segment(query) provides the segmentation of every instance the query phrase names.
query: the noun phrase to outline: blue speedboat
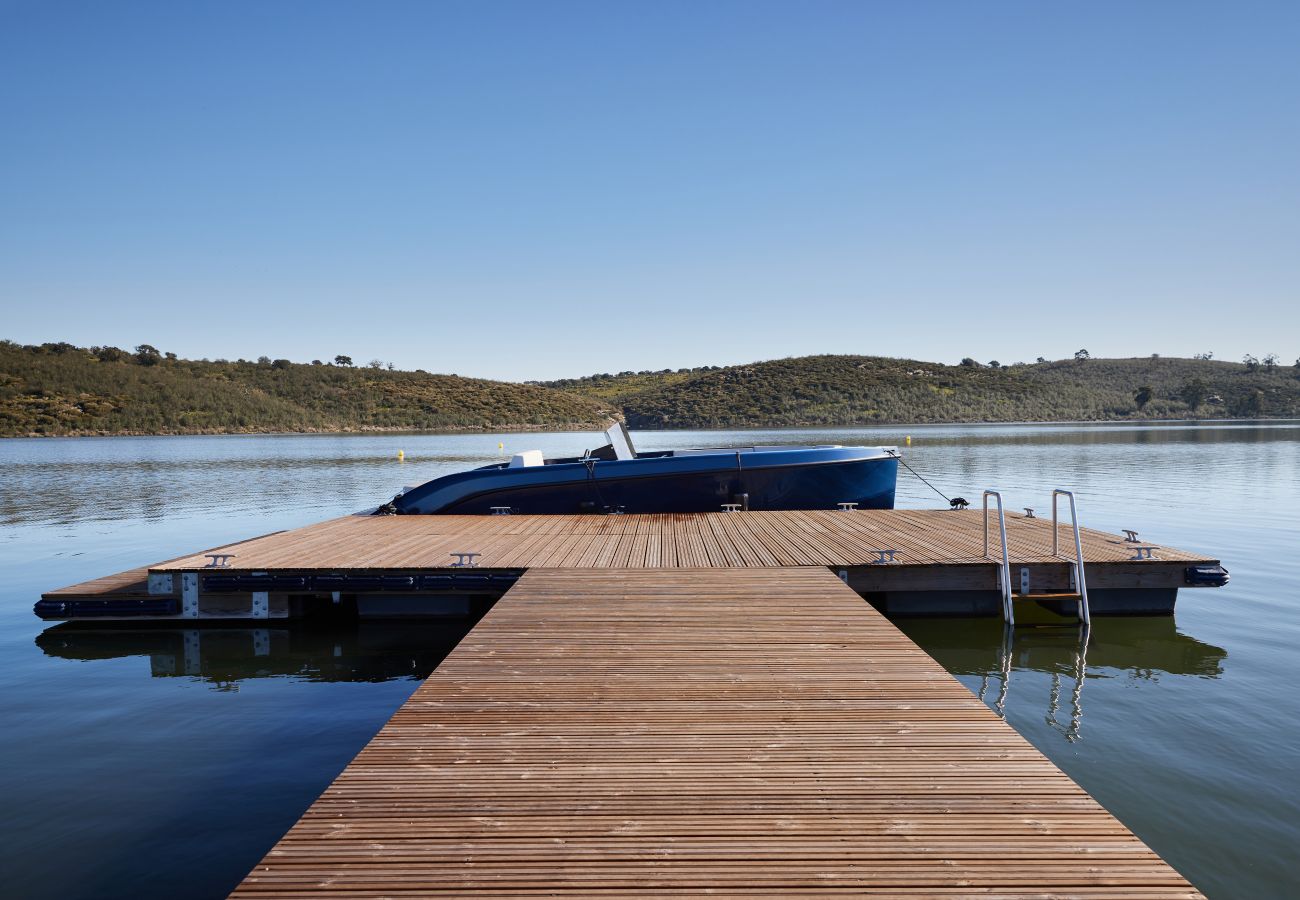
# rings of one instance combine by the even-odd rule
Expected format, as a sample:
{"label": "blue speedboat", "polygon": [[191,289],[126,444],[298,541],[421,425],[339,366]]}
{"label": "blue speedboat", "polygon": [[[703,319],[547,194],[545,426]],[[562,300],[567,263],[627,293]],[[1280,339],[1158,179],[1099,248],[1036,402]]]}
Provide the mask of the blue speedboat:
{"label": "blue speedboat", "polygon": [[894,448],[829,446],[762,446],[636,453],[624,425],[617,423],[606,432],[608,444],[581,457],[546,459],[537,449],[515,454],[510,461],[445,476],[405,490],[377,512],[391,514],[484,514],[511,512],[520,514],[627,513],[672,513],[717,511],[730,503],[744,509],[835,509],[839,503],[853,503],[864,510],[893,508],[899,454]]}

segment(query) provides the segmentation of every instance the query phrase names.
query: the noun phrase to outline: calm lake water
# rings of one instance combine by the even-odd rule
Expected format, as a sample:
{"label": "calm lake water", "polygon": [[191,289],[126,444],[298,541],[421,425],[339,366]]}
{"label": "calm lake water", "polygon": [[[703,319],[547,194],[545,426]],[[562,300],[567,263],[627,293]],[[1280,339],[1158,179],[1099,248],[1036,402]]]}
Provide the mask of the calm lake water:
{"label": "calm lake water", "polygon": [[[240,880],[472,625],[364,625],[339,631],[209,629],[196,641],[181,630],[45,627],[30,610],[42,590],[375,505],[408,483],[500,458],[498,447],[574,454],[599,442],[589,434],[526,435],[261,436],[0,440],[0,843],[0,894],[17,897],[220,897]],[[638,433],[640,450],[751,443],[901,443],[914,437],[906,459],[944,492],[977,499],[985,486],[1002,489],[1010,507],[1049,507],[1052,487],[1075,488],[1084,525],[1105,529],[1137,528],[1145,539],[1219,556],[1233,574],[1224,590],[1182,590],[1175,618],[1098,619],[1085,649],[1069,634],[1018,633],[1009,645],[994,620],[901,620],[906,632],[1204,891],[1217,897],[1295,896],[1300,827],[1300,692],[1295,688],[1300,616],[1300,423],[1141,426],[955,426],[815,431]],[[899,506],[944,505],[929,488],[901,472]]]}

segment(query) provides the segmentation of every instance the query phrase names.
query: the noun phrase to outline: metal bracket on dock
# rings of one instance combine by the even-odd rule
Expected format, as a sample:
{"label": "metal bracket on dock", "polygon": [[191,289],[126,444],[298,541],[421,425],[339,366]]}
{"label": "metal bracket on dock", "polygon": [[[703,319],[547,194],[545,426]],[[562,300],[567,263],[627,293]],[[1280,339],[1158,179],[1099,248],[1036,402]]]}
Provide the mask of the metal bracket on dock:
{"label": "metal bracket on dock", "polygon": [[1130,529],[1122,529],[1125,535],[1125,542],[1130,543],[1139,543],[1138,532]]}
{"label": "metal bracket on dock", "polygon": [[838,507],[840,511],[849,511],[856,510],[859,504],[856,502],[839,502]]}
{"label": "metal bracket on dock", "polygon": [[197,573],[187,572],[181,575],[182,589],[182,618],[198,618],[199,612],[199,577]]}
{"label": "metal bracket on dock", "polygon": [[1151,545],[1139,545],[1132,548],[1135,552],[1134,556],[1129,559],[1133,560],[1154,560],[1158,558],[1153,555],[1156,547]]}
{"label": "metal bracket on dock", "polygon": [[450,567],[457,568],[464,567],[473,568],[477,567],[477,558],[482,554],[475,552],[453,552],[449,555],[456,557],[457,561],[452,563]]}
{"label": "metal bracket on dock", "polygon": [[512,507],[508,506],[492,506],[490,509],[492,515],[512,515]]}
{"label": "metal bracket on dock", "polygon": [[150,572],[147,578],[147,585],[148,593],[153,596],[167,596],[174,594],[174,581],[172,573],[154,573]]}
{"label": "metal bracket on dock", "polygon": [[1025,507],[1025,517],[1031,519],[1036,518],[1034,514],[1034,508]]}
{"label": "metal bracket on dock", "polygon": [[258,619],[264,619],[269,618],[269,592],[252,592],[252,617]]}
{"label": "metal bracket on dock", "polygon": [[738,503],[728,503],[726,504],[722,504],[721,507],[723,512],[728,512],[740,511],[742,508],[742,504]]}
{"label": "metal bracket on dock", "polygon": [[221,553],[206,553],[205,556],[209,557],[210,561],[204,568],[230,568],[229,560],[235,556],[235,554]]}
{"label": "metal bracket on dock", "polygon": [[874,565],[885,564],[895,562],[896,549],[879,549],[871,551],[878,555],[878,558],[869,564]]}

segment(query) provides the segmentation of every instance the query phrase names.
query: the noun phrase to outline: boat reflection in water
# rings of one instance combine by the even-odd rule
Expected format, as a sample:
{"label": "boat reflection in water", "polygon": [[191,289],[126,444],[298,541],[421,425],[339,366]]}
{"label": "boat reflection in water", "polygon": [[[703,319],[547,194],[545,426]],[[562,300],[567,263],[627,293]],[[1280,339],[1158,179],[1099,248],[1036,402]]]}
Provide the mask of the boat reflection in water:
{"label": "boat reflection in water", "polygon": [[1153,681],[1163,674],[1218,678],[1228,651],[1178,632],[1173,616],[1110,619],[1092,628],[1011,628],[994,619],[900,619],[894,623],[956,677],[978,677],[977,696],[1005,719],[1014,671],[1049,674],[1051,681],[1045,714],[1045,723],[1071,743],[1081,739],[1083,689],[1086,680],[1121,677]]}
{"label": "boat reflection in water", "polygon": [[207,681],[217,690],[237,690],[239,682],[253,678],[285,677],[305,681],[336,682],[371,682],[426,678],[477,622],[476,617],[420,621],[360,622],[323,628],[260,628],[88,627],[79,624],[54,626],[38,635],[35,641],[47,656],[79,660],[148,657],[153,677],[189,676]]}

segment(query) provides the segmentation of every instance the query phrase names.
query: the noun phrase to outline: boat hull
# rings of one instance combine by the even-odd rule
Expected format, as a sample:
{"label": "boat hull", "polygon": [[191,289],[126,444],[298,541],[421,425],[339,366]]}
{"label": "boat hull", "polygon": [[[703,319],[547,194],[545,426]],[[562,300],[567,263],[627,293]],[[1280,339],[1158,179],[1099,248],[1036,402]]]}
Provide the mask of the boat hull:
{"label": "boat hull", "polygon": [[861,508],[893,509],[898,459],[875,448],[819,448],[807,450],[754,451],[553,464],[517,469],[493,467],[447,476],[414,488],[395,499],[392,506],[398,514],[487,514],[502,506],[521,514],[570,514],[578,512],[674,513],[718,511],[723,504],[746,502],[749,509],[834,509],[840,502],[853,502]]}

